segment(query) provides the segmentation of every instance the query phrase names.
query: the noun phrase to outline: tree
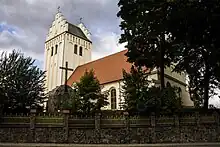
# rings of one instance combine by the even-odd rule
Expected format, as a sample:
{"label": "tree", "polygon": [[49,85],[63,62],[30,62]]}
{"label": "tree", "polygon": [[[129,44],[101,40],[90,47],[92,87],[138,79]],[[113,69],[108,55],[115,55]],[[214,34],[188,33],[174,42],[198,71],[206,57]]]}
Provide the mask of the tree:
{"label": "tree", "polygon": [[1,94],[0,92],[1,97],[4,97],[4,105],[3,112],[21,113],[25,113],[29,111],[27,107],[35,107],[39,108],[40,106],[43,102],[45,98],[44,92],[45,86],[44,88],[45,73],[36,66],[33,65],[35,60],[34,60],[30,57],[24,57],[24,55],[14,50],[12,52],[7,55],[7,52],[3,52],[0,59],[0,80],[1,86],[0,84]]}
{"label": "tree", "polygon": [[155,68],[155,67],[160,69],[160,77],[161,87],[163,90],[165,86],[164,81],[164,69],[166,66],[170,66],[171,62],[174,62],[175,53],[176,47],[172,48],[172,43],[170,39],[170,34],[167,29],[167,26],[169,18],[170,7],[169,2],[165,1],[161,1],[159,2],[155,0],[120,0],[118,4],[120,10],[116,16],[123,18],[120,26],[124,33],[122,34],[119,42],[122,43],[127,42],[128,51],[126,54],[129,62],[133,63],[137,66],[145,66],[151,70]]}
{"label": "tree", "polygon": [[179,93],[179,89],[168,84],[164,89],[157,87],[149,85],[148,75],[146,71],[141,68],[136,68],[132,66],[130,73],[125,73],[127,72],[123,71],[123,75],[124,83],[122,87],[125,100],[124,107],[126,111],[132,112],[136,111],[137,112],[145,112],[168,113],[172,113],[181,109],[182,105],[181,98],[178,94]]}
{"label": "tree", "polygon": [[81,82],[77,82],[75,88],[77,93],[80,98],[80,109],[85,115],[95,111],[96,110],[100,110],[101,108],[102,107],[108,105],[107,99],[108,93],[107,91],[102,93],[100,84],[98,80],[94,75],[93,69],[88,72],[87,70],[81,78],[80,81]]}
{"label": "tree", "polygon": [[129,74],[124,69],[123,72],[123,80],[124,80],[122,88],[122,92],[125,99],[124,106],[123,108],[127,111],[131,112],[134,111],[138,111],[138,109],[142,109],[139,107],[141,107],[140,105],[145,103],[146,94],[148,86],[147,74],[139,67],[140,68],[134,68],[136,67],[132,66]]}
{"label": "tree", "polygon": [[170,14],[169,29],[174,39],[174,43],[179,49],[178,59],[179,61],[176,67],[176,71],[180,71],[184,70],[188,73],[190,78],[191,94],[194,101],[196,101],[198,106],[202,103],[204,108],[208,110],[208,101],[211,94],[215,94],[214,89],[219,87],[220,81],[219,79],[220,61],[219,57],[220,53],[220,27],[219,29],[220,21],[220,5],[219,0],[186,0],[184,1],[173,1],[172,6],[172,10]]}

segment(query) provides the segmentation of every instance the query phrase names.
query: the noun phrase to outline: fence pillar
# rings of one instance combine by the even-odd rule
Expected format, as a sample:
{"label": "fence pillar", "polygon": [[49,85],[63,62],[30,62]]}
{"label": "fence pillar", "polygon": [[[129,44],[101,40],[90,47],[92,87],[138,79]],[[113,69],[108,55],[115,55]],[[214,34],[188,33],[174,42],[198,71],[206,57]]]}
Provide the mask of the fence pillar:
{"label": "fence pillar", "polygon": [[36,109],[31,109],[30,112],[30,137],[29,135],[30,139],[30,142],[36,142],[35,135],[35,130],[36,116]]}
{"label": "fence pillar", "polygon": [[68,110],[63,110],[64,122],[64,127],[63,125],[64,129],[64,142],[67,143],[68,142],[69,130],[68,123],[69,125],[69,115],[70,111]]}
{"label": "fence pillar", "polygon": [[219,116],[218,112],[215,111],[214,114],[215,118],[216,130],[215,128],[216,134],[215,132],[216,136],[216,142],[220,142],[219,141],[220,127],[219,126]]}
{"label": "fence pillar", "polygon": [[198,141],[198,135],[200,134],[197,133],[200,127],[200,113],[199,112],[195,112],[195,125],[196,123],[194,130],[194,141]]}
{"label": "fence pillar", "polygon": [[176,115],[174,117],[174,123],[176,131],[177,137],[177,142],[181,142],[182,138],[181,140],[181,135],[179,123],[179,117],[180,116]]}
{"label": "fence pillar", "polygon": [[96,137],[97,139],[96,143],[100,143],[101,135],[101,114],[102,113],[99,112],[95,113],[95,127]]}
{"label": "fence pillar", "polygon": [[124,123],[126,127],[126,128],[128,131],[130,126],[129,113],[127,112],[123,112],[124,118],[125,118]]}
{"label": "fence pillar", "polygon": [[130,143],[130,124],[129,113],[127,112],[123,112],[124,117],[125,131],[126,129],[125,133],[125,137],[123,141],[123,143]]}
{"label": "fence pillar", "polygon": [[150,141],[151,143],[155,143],[156,141],[156,134],[155,130],[156,122],[156,118],[155,113],[152,113],[150,117],[151,128],[151,132]]}
{"label": "fence pillar", "polygon": [[195,115],[196,125],[199,126],[200,124],[200,116],[199,112],[196,112]]}

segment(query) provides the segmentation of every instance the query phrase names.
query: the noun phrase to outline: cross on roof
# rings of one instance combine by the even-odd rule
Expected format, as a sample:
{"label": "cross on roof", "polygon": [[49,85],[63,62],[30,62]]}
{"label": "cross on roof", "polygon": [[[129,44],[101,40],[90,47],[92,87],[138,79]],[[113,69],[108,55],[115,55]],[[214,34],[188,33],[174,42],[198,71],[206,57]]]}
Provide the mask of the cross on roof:
{"label": "cross on roof", "polygon": [[64,67],[60,67],[60,69],[65,70],[65,92],[69,92],[67,90],[67,72],[69,71],[73,71],[73,69],[68,68],[68,62],[66,62],[66,66]]}
{"label": "cross on roof", "polygon": [[57,9],[58,13],[60,12],[60,7],[59,5]]}
{"label": "cross on roof", "polygon": [[82,23],[82,16],[80,19],[80,23]]}

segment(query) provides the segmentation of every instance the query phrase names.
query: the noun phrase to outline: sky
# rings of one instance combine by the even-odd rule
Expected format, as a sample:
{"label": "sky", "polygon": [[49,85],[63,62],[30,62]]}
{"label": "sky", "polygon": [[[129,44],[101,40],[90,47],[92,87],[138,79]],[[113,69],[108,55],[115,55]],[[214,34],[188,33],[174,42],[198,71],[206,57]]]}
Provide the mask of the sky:
{"label": "sky", "polygon": [[48,30],[55,16],[58,7],[60,6],[60,10],[66,19],[70,22],[74,24],[78,24],[81,17],[83,22],[92,34],[93,49],[92,52],[92,60],[94,60],[116,52],[120,51],[124,49],[124,44],[119,44],[118,42],[121,32],[119,25],[120,24],[120,20],[116,15],[119,9],[117,5],[118,0],[1,0],[0,3],[0,51],[7,51],[9,52],[15,49],[22,51],[25,55],[33,57],[36,61],[36,65],[43,69],[44,63],[44,44]]}
{"label": "sky", "polygon": [[[27,56],[30,56],[37,61],[34,63],[42,69],[43,69],[44,65],[44,43],[46,39],[46,35],[51,24],[55,16],[58,7],[60,7],[60,10],[66,19],[70,22],[74,24],[78,24],[81,17],[83,22],[92,34],[93,49],[92,50],[92,60],[94,60],[111,54],[120,51],[124,49],[124,44],[119,44],[118,40],[120,37],[121,31],[119,26],[120,20],[116,15],[119,10],[118,5],[117,7],[118,0],[0,0],[0,52],[5,51],[10,52],[14,49],[20,50],[22,52]],[[210,102],[216,106],[220,106],[219,98],[210,98]]]}

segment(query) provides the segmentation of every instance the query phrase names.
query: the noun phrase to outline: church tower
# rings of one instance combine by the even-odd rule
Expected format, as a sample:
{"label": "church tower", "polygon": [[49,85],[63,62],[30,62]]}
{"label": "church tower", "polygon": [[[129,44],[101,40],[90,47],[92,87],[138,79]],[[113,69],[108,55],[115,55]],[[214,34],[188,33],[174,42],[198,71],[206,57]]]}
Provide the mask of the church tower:
{"label": "church tower", "polygon": [[[45,60],[46,82],[46,88],[47,88],[46,92],[48,92],[52,90],[58,86],[63,85],[65,82],[65,71],[59,68],[61,67],[65,67],[65,63],[68,62],[68,68],[70,68],[74,70],[79,66],[86,63],[91,61],[91,56],[92,44],[90,36],[92,36],[91,35],[88,30],[84,25],[85,24],[81,23],[78,25],[74,25],[70,23],[66,20],[58,8],[58,11],[49,29],[46,40],[45,45]],[[73,71],[68,71],[67,79],[71,75]]]}

